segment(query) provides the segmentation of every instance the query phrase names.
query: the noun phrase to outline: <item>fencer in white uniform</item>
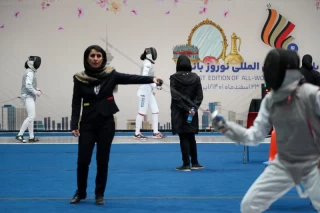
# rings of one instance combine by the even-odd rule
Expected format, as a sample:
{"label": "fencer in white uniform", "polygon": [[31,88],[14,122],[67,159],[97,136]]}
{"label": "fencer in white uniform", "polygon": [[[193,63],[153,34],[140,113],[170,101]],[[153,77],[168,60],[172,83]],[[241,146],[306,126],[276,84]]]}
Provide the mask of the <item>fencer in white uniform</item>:
{"label": "fencer in white uniform", "polygon": [[[249,146],[256,146],[265,139],[273,126],[276,132],[277,154],[272,162],[266,167],[264,171],[255,181],[244,196],[241,205],[241,213],[258,213],[263,212],[268,209],[270,205],[287,193],[291,188],[296,187],[297,192],[302,199],[308,197],[311,201],[316,211],[320,212],[320,105],[320,92],[319,87],[306,83],[302,75],[299,70],[300,59],[296,52],[282,49],[274,49],[267,54],[264,64],[264,78],[267,85],[271,88],[271,92],[262,100],[261,106],[257,117],[254,122],[253,126],[247,129],[233,122],[225,121],[222,116],[217,116],[213,118],[213,125],[215,129],[219,129],[226,136],[239,144],[243,144]],[[304,190],[300,189],[302,184]]]}
{"label": "fencer in white uniform", "polygon": [[[135,140],[136,139],[144,140],[148,138],[140,132],[143,120],[149,107],[152,113],[152,118],[153,138],[158,139],[165,138],[166,136],[160,133],[158,129],[158,116],[159,110],[155,96],[154,89],[156,88],[161,91],[161,86],[158,86],[154,83],[151,84],[146,84],[140,86],[137,92],[138,100],[138,113],[136,119],[136,127],[134,135]],[[153,63],[154,65],[157,58],[157,52],[155,48],[151,47],[145,49],[140,58],[143,62],[141,70],[141,75],[146,76],[154,76]]]}
{"label": "fencer in white uniform", "polygon": [[25,68],[26,68],[25,72],[23,76],[21,89],[20,100],[21,98],[23,104],[26,108],[28,116],[24,121],[16,138],[18,140],[21,142],[26,143],[26,141],[23,136],[24,132],[28,129],[29,134],[29,138],[28,142],[37,142],[40,140],[37,138],[35,138],[34,133],[34,120],[36,115],[36,111],[35,104],[37,95],[39,98],[41,94],[41,92],[39,88],[37,88],[37,82],[36,73],[41,64],[41,58],[38,56],[30,56],[25,64]]}

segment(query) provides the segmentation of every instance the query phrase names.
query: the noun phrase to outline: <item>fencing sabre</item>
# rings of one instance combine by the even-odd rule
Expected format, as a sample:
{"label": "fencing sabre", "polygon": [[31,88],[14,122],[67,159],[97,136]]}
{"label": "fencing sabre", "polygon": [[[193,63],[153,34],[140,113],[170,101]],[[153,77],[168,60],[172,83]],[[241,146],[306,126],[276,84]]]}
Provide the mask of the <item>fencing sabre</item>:
{"label": "fencing sabre", "polygon": [[1,104],[4,103],[17,99],[20,99],[20,96],[18,97],[4,101],[0,102]]}
{"label": "fencing sabre", "polygon": [[41,94],[49,98],[52,98],[50,96],[45,93],[41,92]]}
{"label": "fencing sabre", "polygon": [[[21,96],[17,96],[19,97],[14,98],[4,101],[0,102],[0,104],[4,103],[17,99],[21,99]],[[52,98],[50,96],[42,92],[41,93],[41,94],[49,98]]]}

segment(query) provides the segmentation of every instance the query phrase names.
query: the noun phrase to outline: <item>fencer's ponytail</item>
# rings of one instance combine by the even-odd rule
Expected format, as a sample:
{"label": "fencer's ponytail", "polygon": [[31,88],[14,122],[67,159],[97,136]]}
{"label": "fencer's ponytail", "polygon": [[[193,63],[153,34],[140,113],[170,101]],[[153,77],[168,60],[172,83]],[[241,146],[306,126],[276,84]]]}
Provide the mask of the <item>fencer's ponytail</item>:
{"label": "fencer's ponytail", "polygon": [[141,54],[140,59],[141,61],[142,59],[142,61],[146,59],[146,51],[145,51]]}

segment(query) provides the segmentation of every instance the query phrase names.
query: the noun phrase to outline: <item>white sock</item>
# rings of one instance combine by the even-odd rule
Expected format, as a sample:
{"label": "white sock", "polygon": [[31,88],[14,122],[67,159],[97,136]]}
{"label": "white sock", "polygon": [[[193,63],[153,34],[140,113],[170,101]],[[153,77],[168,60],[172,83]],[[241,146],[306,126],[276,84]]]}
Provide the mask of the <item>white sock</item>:
{"label": "white sock", "polygon": [[35,101],[33,97],[26,97],[25,101],[25,105],[27,112],[28,116],[23,123],[20,130],[19,135],[23,135],[27,128],[28,128],[29,133],[29,137],[32,138],[34,137],[34,131],[33,133],[34,125],[34,120],[36,112],[35,111]]}
{"label": "white sock", "polygon": [[29,123],[28,132],[29,130],[29,138],[33,139],[34,137],[34,122],[30,122],[32,123]]}
{"label": "white sock", "polygon": [[139,114],[138,114],[136,118],[136,124],[135,135],[139,134],[140,132],[141,127],[144,116],[143,116]]}
{"label": "white sock", "polygon": [[24,133],[29,126],[30,123],[29,122],[27,119],[25,119],[21,127],[18,135],[24,136],[23,135]]}
{"label": "white sock", "polygon": [[156,114],[152,114],[152,121],[153,133],[158,133],[159,132],[158,129],[158,113]]}

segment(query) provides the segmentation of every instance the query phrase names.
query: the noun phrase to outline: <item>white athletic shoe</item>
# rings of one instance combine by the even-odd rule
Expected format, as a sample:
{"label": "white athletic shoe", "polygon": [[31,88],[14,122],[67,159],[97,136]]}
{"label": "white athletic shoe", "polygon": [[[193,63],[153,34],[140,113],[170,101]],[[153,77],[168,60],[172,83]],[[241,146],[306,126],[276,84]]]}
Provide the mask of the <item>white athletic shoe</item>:
{"label": "white athletic shoe", "polygon": [[23,143],[26,143],[26,141],[23,137],[22,135],[18,135],[14,138],[17,140]]}
{"label": "white athletic shoe", "polygon": [[140,132],[139,134],[135,135],[137,134],[134,134],[134,139],[142,140],[146,140],[149,138],[145,136],[143,136]]}
{"label": "white athletic shoe", "polygon": [[167,136],[159,132],[157,133],[153,133],[153,138],[156,139],[160,139],[168,137]]}

